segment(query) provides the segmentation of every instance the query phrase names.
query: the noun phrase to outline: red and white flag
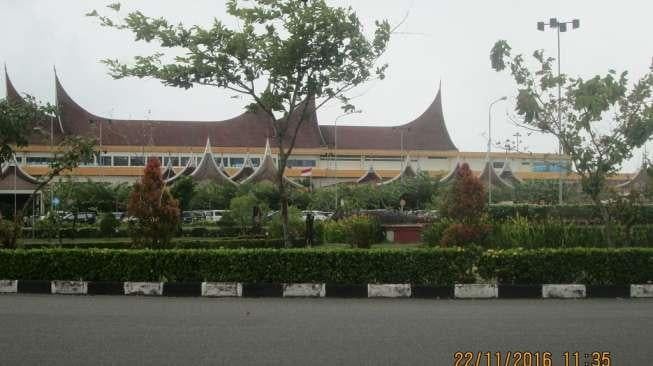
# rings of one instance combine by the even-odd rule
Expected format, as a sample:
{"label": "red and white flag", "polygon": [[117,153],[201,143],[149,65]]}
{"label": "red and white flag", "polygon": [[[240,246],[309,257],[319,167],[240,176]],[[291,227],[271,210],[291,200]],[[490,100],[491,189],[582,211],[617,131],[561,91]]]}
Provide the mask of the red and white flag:
{"label": "red and white flag", "polygon": [[307,167],[309,168],[303,168],[301,171],[301,176],[304,177],[312,176],[312,167]]}

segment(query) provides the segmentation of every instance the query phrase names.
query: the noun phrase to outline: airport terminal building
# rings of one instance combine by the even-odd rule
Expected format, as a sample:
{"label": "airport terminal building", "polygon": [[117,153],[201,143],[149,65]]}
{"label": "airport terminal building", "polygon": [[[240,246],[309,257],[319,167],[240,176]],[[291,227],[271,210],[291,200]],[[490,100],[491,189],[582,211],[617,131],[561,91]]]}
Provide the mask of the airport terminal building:
{"label": "airport terminal building", "polygon": [[[275,162],[274,134],[270,119],[264,112],[246,112],[224,121],[172,121],[112,119],[97,115],[79,105],[66,91],[59,77],[55,74],[55,101],[60,116],[48,118],[41,127],[46,133],[34,137],[28,146],[17,151],[16,164],[26,176],[35,177],[46,173],[52,154],[52,147],[64,136],[77,135],[97,138],[99,153],[89,162],[68,174],[74,178],[115,182],[134,181],[141,176],[146,160],[151,157],[159,157],[171,176],[188,172],[200,164],[207,150],[227,177],[244,174],[244,166],[254,172],[265,160],[266,142],[271,143],[269,153]],[[309,171],[315,187],[327,186],[337,182],[357,182],[365,179],[371,172],[384,181],[394,178],[409,166],[415,171],[427,172],[433,176],[447,177],[460,162],[466,162],[479,174],[511,175],[519,180],[530,179],[558,179],[558,155],[551,154],[494,152],[492,173],[488,168],[486,152],[460,152],[451,139],[444,120],[442,93],[441,89],[436,92],[433,100],[417,118],[390,127],[366,126],[320,125],[313,101],[308,101],[309,118],[301,124],[292,156],[289,160],[286,175],[292,181]],[[15,87],[5,70],[6,92],[8,101],[21,102],[21,93]]]}

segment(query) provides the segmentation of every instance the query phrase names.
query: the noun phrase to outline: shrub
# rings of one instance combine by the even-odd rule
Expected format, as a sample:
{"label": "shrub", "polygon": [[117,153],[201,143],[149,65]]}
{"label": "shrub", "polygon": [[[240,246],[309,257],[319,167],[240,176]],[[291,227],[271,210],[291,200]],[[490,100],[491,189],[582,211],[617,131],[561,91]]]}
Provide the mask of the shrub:
{"label": "shrub", "polygon": [[[289,211],[288,224],[289,236],[293,246],[303,246],[305,239],[306,226],[305,222],[302,218],[300,211],[295,207],[290,206]],[[283,229],[281,215],[280,213],[276,213],[270,220],[267,226],[267,233],[270,238],[283,238]]]}
{"label": "shrub", "polygon": [[401,250],[375,249],[369,250],[333,249],[279,249],[161,250],[58,249],[35,249],[31,250],[0,250],[0,278],[14,279],[111,281],[233,281],[255,283],[288,283],[321,282],[340,284],[399,283],[442,285],[474,281],[472,270],[479,257],[479,252],[459,249],[423,249]]}
{"label": "shrub", "polygon": [[115,236],[120,225],[119,221],[113,214],[109,213],[105,213],[100,217],[99,226],[99,230],[101,235],[110,237]]}
{"label": "shrub", "polygon": [[426,244],[430,246],[436,246],[440,245],[443,235],[444,231],[451,225],[451,221],[444,219],[440,221],[424,227],[422,233],[422,241]]}
{"label": "shrub", "polygon": [[136,245],[166,246],[177,229],[180,219],[180,213],[177,201],[171,195],[162,178],[160,163],[157,158],[150,158],[145,168],[143,177],[140,182],[135,183],[130,197],[128,209],[129,214],[137,219],[131,223],[132,239]]}
{"label": "shrub", "polygon": [[482,183],[478,178],[474,176],[467,163],[464,163],[458,171],[450,187],[446,192],[444,199],[442,203],[441,212],[442,217],[448,218],[454,221],[468,223],[475,223],[481,218],[486,210],[485,192]]}
{"label": "shrub", "polygon": [[[0,219],[0,242],[4,247],[8,247],[12,246],[12,242],[14,237],[19,237],[21,228],[20,226],[15,225],[13,221]],[[16,235],[16,231],[19,231],[19,235]]]}
{"label": "shrub", "polygon": [[[216,239],[193,238],[195,239],[174,241],[170,244],[172,248],[183,249],[203,249],[230,248],[234,249],[239,248],[281,248],[282,244],[280,239],[254,238],[238,238]],[[26,244],[22,247],[28,249],[47,248],[77,248],[116,249],[131,249],[135,247],[131,241],[102,241],[74,242],[70,243],[64,242],[57,244]]]}
{"label": "shrub", "polygon": [[324,238],[325,242],[330,243],[346,243],[347,239],[344,227],[339,221],[333,220],[328,220],[323,222]]}
{"label": "shrub", "polygon": [[372,244],[382,241],[382,235],[379,234],[382,230],[377,220],[366,215],[354,215],[343,219],[338,223],[342,226],[346,242],[355,248],[370,248]]}
{"label": "shrub", "polygon": [[624,248],[618,249],[596,248],[571,248],[567,249],[528,249],[489,250],[482,255],[478,265],[479,274],[486,279],[496,278],[499,283],[515,284],[568,283],[582,283],[592,285],[621,285],[647,283],[653,281],[653,249],[647,248]]}
{"label": "shrub", "polygon": [[442,237],[440,241],[440,244],[445,247],[451,247],[456,246],[460,247],[467,246],[471,244],[476,245],[485,245],[488,237],[491,231],[490,225],[483,223],[451,223],[442,233]]}

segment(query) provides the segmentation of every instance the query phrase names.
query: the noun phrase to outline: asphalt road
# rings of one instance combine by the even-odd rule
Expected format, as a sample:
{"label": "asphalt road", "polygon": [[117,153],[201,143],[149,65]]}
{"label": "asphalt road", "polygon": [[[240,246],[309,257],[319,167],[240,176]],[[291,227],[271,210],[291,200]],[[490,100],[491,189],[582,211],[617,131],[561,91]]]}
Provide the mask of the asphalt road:
{"label": "asphalt road", "polygon": [[480,351],[503,352],[512,351],[553,352],[553,366],[563,366],[562,351],[580,352],[582,366],[583,354],[595,351],[611,352],[611,366],[653,365],[653,300],[423,300],[411,299],[391,300],[369,299],[233,299],[26,295],[0,295],[0,365],[453,365],[454,353],[458,351]]}

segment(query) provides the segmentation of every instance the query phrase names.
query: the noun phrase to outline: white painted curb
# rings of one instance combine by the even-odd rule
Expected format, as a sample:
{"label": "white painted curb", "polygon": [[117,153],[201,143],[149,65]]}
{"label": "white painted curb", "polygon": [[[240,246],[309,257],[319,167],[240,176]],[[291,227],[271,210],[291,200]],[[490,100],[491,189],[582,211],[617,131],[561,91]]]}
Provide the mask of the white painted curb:
{"label": "white painted curb", "polygon": [[283,297],[325,297],[326,291],[326,287],[324,283],[292,283],[290,284],[283,284]]}
{"label": "white painted curb", "polygon": [[134,295],[157,296],[161,296],[163,292],[163,283],[159,282],[124,282],[124,295]]}
{"label": "white painted curb", "polygon": [[461,299],[485,299],[498,298],[498,289],[497,285],[489,284],[456,284],[454,290],[454,297]]}
{"label": "white painted curb", "polygon": [[630,291],[630,297],[633,298],[653,298],[653,284],[645,284],[639,285],[631,284]]}
{"label": "white painted curb", "polygon": [[0,280],[0,294],[17,293],[17,281],[15,280]]}
{"label": "white painted curb", "polygon": [[542,287],[542,298],[586,298],[586,286],[578,284],[543,284]]}
{"label": "white painted curb", "polygon": [[368,294],[368,298],[401,298],[410,297],[412,288],[410,284],[368,284],[367,289]]}
{"label": "white painted curb", "polygon": [[201,296],[208,297],[242,297],[242,284],[233,282],[202,282],[201,287]]}
{"label": "white painted curb", "polygon": [[51,281],[51,294],[76,295],[86,295],[88,292],[88,283],[84,281]]}

